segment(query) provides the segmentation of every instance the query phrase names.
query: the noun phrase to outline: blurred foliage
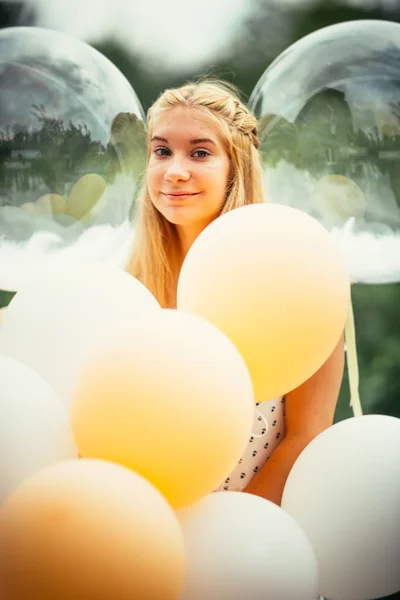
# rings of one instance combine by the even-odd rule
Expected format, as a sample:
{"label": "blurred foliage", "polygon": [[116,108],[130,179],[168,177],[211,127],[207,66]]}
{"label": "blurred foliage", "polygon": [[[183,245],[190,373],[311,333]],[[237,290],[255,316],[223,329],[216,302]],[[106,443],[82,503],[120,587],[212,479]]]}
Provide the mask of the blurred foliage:
{"label": "blurred foliage", "polygon": [[[360,379],[360,396],[365,414],[387,414],[400,418],[400,321],[399,317],[400,283],[396,284],[376,285],[357,284],[352,286],[352,299],[355,318],[355,322]],[[349,396],[348,375],[346,369],[335,416],[335,422],[352,416],[352,411],[349,406]]]}
{"label": "blurred foliage", "polygon": [[131,83],[137,93],[144,107],[148,108],[165,88],[178,85],[190,79],[206,75],[221,77],[234,83],[238,86],[244,98],[248,98],[262,74],[274,59],[297,40],[314,31],[336,23],[360,19],[374,19],[400,22],[400,2],[395,10],[385,3],[377,1],[375,5],[353,8],[344,0],[332,0],[328,3],[324,0],[311,0],[307,3],[281,3],[277,0],[249,0],[252,9],[247,17],[238,25],[232,42],[223,49],[210,65],[189,71],[162,71],[153,61],[127,51],[114,40],[104,40],[95,47],[117,65]]}
{"label": "blurred foliage", "polygon": [[2,290],[0,290],[0,308],[8,305],[15,294],[14,292],[10,292]]}
{"label": "blurred foliage", "polygon": [[0,1],[0,28],[10,27],[20,25],[30,26],[35,24],[35,13],[32,6],[30,6],[22,1],[18,0],[10,0],[6,1]]}
{"label": "blurred foliage", "polygon": [[[79,176],[87,172],[104,174],[107,164],[113,156],[113,149],[110,143],[107,148],[98,141],[93,140],[90,131],[86,125],[75,125],[70,121],[66,122],[47,114],[45,106],[32,104],[32,111],[40,125],[37,129],[28,128],[18,123],[0,130],[0,187],[3,196],[0,201],[0,205],[14,205],[13,196],[16,190],[35,190],[38,180],[42,181],[51,192],[63,195],[69,192]],[[36,153],[36,157],[32,160],[31,156],[26,157],[23,153],[23,149],[29,149],[29,153]]]}

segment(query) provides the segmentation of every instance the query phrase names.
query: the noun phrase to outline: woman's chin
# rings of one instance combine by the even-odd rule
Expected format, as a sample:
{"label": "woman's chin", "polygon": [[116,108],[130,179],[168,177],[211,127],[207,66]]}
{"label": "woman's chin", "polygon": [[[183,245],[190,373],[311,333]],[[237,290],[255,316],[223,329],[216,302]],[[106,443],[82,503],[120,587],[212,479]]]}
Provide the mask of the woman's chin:
{"label": "woman's chin", "polygon": [[181,204],[173,206],[157,206],[157,209],[168,222],[178,227],[187,227],[191,228],[200,224],[206,225],[215,219],[218,214],[220,209],[214,212],[210,211],[199,210],[197,206],[191,206],[188,204]]}
{"label": "woman's chin", "polygon": [[192,211],[186,209],[188,207],[181,206],[175,207],[169,209],[164,212],[164,217],[172,224],[179,226],[189,226],[201,219],[201,215],[196,214]]}

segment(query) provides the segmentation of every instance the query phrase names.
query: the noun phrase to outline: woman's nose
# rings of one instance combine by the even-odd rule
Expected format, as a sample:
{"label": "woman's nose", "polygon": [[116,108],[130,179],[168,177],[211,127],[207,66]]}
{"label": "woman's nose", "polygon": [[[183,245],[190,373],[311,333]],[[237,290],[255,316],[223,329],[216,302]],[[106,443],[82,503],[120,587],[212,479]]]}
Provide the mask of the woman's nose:
{"label": "woman's nose", "polygon": [[185,165],[183,159],[175,158],[170,162],[166,171],[164,175],[164,179],[172,182],[181,181],[186,181],[190,179],[190,172]]}

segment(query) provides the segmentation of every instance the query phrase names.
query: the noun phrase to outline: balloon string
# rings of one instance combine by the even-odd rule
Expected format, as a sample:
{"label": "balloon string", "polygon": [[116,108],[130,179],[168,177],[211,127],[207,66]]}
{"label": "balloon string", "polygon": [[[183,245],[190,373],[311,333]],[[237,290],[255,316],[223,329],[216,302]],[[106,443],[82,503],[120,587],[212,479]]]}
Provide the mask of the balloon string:
{"label": "balloon string", "polygon": [[347,365],[350,391],[350,405],[353,410],[354,416],[362,416],[363,414],[361,402],[359,394],[359,375],[357,354],[354,315],[352,303],[350,300],[350,307],[348,316],[345,327],[345,337],[347,361]]}

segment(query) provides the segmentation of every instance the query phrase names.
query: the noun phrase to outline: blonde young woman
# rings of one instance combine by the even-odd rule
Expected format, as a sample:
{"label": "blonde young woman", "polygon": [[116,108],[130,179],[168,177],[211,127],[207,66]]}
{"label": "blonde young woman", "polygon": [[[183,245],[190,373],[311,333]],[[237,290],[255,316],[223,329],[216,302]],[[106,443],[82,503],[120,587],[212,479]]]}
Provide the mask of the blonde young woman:
{"label": "blonde young woman", "polygon": [[[205,227],[221,215],[240,206],[264,201],[263,194],[256,119],[239,99],[233,87],[221,82],[203,81],[168,90],[162,94],[148,112],[148,150],[144,184],[139,201],[140,210],[135,228],[135,244],[125,269],[144,283],[152,292],[163,307],[175,308],[177,283],[181,266],[190,246]],[[296,459],[308,443],[317,435],[332,424],[344,368],[344,347],[342,338],[329,359],[309,380],[282,398],[268,399],[258,404],[254,424],[254,430],[245,453],[233,473],[221,485],[220,490],[240,490],[256,494],[280,504],[285,482]]]}

